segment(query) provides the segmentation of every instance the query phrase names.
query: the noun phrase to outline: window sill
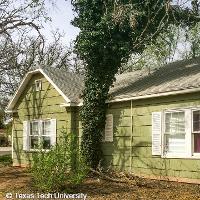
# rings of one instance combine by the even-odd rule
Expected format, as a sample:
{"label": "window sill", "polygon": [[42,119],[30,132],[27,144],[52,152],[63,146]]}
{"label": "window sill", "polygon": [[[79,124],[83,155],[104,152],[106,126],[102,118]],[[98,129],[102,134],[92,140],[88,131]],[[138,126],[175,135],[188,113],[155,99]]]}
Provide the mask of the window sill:
{"label": "window sill", "polygon": [[28,150],[23,150],[28,153],[41,152],[41,151],[44,152],[49,152],[51,150],[49,149],[41,149],[43,150],[35,149],[32,149]]}
{"label": "window sill", "polygon": [[177,156],[173,155],[164,155],[166,156],[162,155],[161,158],[172,159],[190,159],[188,160],[192,159],[196,160],[195,159],[197,160],[200,159],[200,155],[187,156],[181,155],[175,155]]}
{"label": "window sill", "polygon": [[194,153],[191,157],[194,159],[200,159],[200,153]]}
{"label": "window sill", "polygon": [[172,158],[177,159],[184,159],[182,158],[186,159],[192,157],[190,156],[189,156],[185,153],[178,153],[180,154],[176,153],[178,154],[170,153],[164,153],[166,154],[162,154],[161,157],[163,158],[167,158],[174,159]]}
{"label": "window sill", "polygon": [[169,155],[171,156],[167,155],[169,156],[161,156],[161,158],[165,158],[174,159],[187,159],[191,157],[181,156],[173,156]]}

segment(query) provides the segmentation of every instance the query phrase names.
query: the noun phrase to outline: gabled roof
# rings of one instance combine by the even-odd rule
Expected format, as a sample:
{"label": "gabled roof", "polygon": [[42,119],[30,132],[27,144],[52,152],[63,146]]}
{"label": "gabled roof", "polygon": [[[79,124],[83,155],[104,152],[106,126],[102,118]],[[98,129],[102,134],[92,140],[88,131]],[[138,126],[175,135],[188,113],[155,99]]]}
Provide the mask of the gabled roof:
{"label": "gabled roof", "polygon": [[[108,102],[127,101],[125,100],[147,98],[153,97],[187,93],[195,92],[200,91],[200,57],[195,59],[178,61],[165,65],[160,68],[153,71],[149,74],[147,70],[140,70],[119,75],[116,76],[116,82],[114,83],[114,87],[110,88],[109,95],[110,96]],[[83,76],[72,73],[70,73],[60,69],[50,68],[40,68],[27,73],[25,77],[20,85],[13,98],[10,102],[6,110],[11,112],[19,97],[25,88],[32,75],[39,72],[43,74],[47,79],[63,97],[66,101],[66,105],[80,105],[81,101],[80,96],[82,93],[84,86],[84,81]]]}
{"label": "gabled roof", "polygon": [[84,85],[84,77],[81,75],[69,72],[68,72],[65,70],[49,67],[43,69],[44,73],[48,76],[57,87],[63,92],[66,97],[68,97],[69,101],[68,103],[79,103],[80,101],[80,96],[82,93],[82,92]]}
{"label": "gabled roof", "polygon": [[50,68],[41,68],[35,69],[31,71],[26,74],[10,102],[9,103],[6,110],[8,112],[12,112],[14,108],[14,107],[25,88],[29,81],[33,75],[39,73],[43,74],[46,79],[51,83],[58,92],[64,99],[68,105],[77,104],[78,104],[80,99],[79,97],[82,92],[83,86],[83,76],[73,73],[67,72],[64,70],[48,67]]}
{"label": "gabled roof", "polygon": [[111,102],[128,100],[160,96],[165,96],[173,94],[186,93],[194,92],[196,91],[200,91],[200,56],[199,58],[194,59],[178,61],[165,65],[160,68],[155,70],[149,74],[147,70],[140,70],[132,72],[126,73],[116,76],[116,81],[113,88],[111,88],[109,93]]}

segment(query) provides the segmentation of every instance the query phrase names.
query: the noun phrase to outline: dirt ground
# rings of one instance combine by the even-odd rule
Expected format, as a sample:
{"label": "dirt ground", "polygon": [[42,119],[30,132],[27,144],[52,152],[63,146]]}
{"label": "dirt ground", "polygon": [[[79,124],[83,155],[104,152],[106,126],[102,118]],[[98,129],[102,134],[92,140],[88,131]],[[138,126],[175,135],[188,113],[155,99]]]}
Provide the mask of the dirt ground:
{"label": "dirt ground", "polygon": [[[162,181],[158,181],[146,179],[129,179],[129,183],[119,183],[108,181],[103,180],[97,177],[93,178],[89,177],[84,183],[79,186],[74,187],[69,189],[74,193],[79,193],[88,194],[86,199],[91,200],[147,200],[195,200],[200,199],[200,185],[188,184],[179,183],[173,182]],[[0,167],[0,199],[6,199],[6,193],[11,193],[14,198],[16,194],[27,193],[29,194],[34,193],[31,187],[31,180],[30,176],[25,169],[21,168],[6,166]],[[27,199],[23,197],[22,199]]]}

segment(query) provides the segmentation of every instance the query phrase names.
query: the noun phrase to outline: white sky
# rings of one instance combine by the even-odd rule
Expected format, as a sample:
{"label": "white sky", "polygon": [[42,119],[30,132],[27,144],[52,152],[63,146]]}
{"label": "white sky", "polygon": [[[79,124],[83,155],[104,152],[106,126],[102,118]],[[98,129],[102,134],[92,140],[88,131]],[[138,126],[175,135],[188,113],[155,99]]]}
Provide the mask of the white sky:
{"label": "white sky", "polygon": [[[56,7],[52,7],[52,6],[47,0],[47,7],[49,7],[48,11],[47,12],[49,16],[52,20],[52,22],[48,22],[45,24],[44,25],[44,29],[41,31],[48,40],[50,43],[52,40],[52,36],[51,31],[55,31],[58,28],[60,33],[65,33],[65,35],[63,39],[62,38],[63,44],[69,46],[71,42],[75,39],[79,32],[79,29],[73,26],[70,22],[73,20],[75,12],[74,14],[72,10],[71,0],[56,0]],[[178,3],[184,6],[192,7],[191,6],[187,0],[175,0],[173,1],[176,5]],[[186,48],[181,44],[180,46],[179,44],[179,49],[181,49]],[[177,58],[180,56],[176,55],[175,54],[175,58]]]}
{"label": "white sky", "polygon": [[[49,8],[49,10],[47,11],[52,20],[52,22],[47,22],[49,23],[44,24],[44,30],[43,28],[42,32],[49,41],[53,40],[52,39],[51,31],[54,30],[59,29],[60,34],[61,33],[65,33],[65,35],[63,39],[63,43],[65,46],[65,44],[69,46],[71,41],[75,39],[79,32],[79,29],[70,24],[71,20],[73,20],[74,16],[74,14],[72,10],[71,0],[56,0],[56,7],[53,8],[52,5],[50,5],[49,1],[46,1]],[[184,6],[188,6],[191,7],[191,5],[187,2],[191,2],[187,0],[173,0],[174,4],[180,4]]]}
{"label": "white sky", "polygon": [[70,42],[75,39],[79,32],[79,29],[70,24],[71,20],[73,20],[74,16],[72,9],[71,1],[69,0],[57,0],[56,3],[56,7],[49,6],[49,10],[47,11],[50,17],[52,18],[52,22],[48,22],[47,24],[44,24],[44,29],[41,31],[50,42],[52,38],[51,33],[52,29],[53,30],[59,29],[60,34],[61,33],[65,32],[65,35],[63,39],[63,43],[69,46]]}

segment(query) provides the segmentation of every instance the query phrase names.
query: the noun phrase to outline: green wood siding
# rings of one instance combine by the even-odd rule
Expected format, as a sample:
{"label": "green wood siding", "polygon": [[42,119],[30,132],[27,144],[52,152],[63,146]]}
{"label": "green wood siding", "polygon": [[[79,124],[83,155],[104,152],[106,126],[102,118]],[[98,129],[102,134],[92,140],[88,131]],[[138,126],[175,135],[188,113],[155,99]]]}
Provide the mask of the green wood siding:
{"label": "green wood siding", "polygon": [[171,176],[187,178],[200,178],[200,160],[191,158],[185,159],[178,158],[169,159],[158,156],[152,156],[151,141],[152,140],[151,133],[151,120],[152,112],[163,111],[161,110],[200,106],[200,93],[194,93],[192,94],[177,95],[171,96],[132,101],[132,111],[131,108],[131,101],[115,103],[109,105],[108,113],[113,114],[114,120],[114,141],[112,142],[102,143],[102,147],[104,155],[104,165],[108,167],[112,166],[114,168],[120,170],[130,171],[136,174]]}
{"label": "green wood siding", "polygon": [[[129,101],[109,104],[108,114],[113,114],[114,128],[114,137],[113,142],[102,142],[102,149],[104,154],[103,165],[106,167],[112,167],[115,169],[129,171],[138,174],[171,176],[189,178],[200,178],[200,161],[197,159],[172,159],[162,158],[159,156],[152,156],[151,150],[151,118],[152,112],[161,111],[165,109],[182,108],[193,106],[200,106],[200,93],[192,93],[194,94],[177,95],[166,97],[152,98],[141,100]],[[79,108],[73,107],[68,108],[60,107],[60,104],[65,102],[63,98],[47,80],[40,74],[36,74],[32,78],[17,103],[15,109],[18,112],[13,115],[13,136],[14,146],[13,159],[14,165],[25,165],[31,162],[32,153],[22,151],[23,141],[23,121],[27,120],[38,119],[57,118],[57,142],[62,136],[61,130],[62,131],[64,127],[68,132],[78,133],[80,142],[81,139],[82,129],[79,113]],[[41,78],[42,82],[42,90],[38,92],[34,92],[34,81]]]}
{"label": "green wood siding", "polygon": [[[32,77],[23,93],[20,97],[15,107],[16,113],[13,114],[13,143],[14,141],[13,150],[14,150],[13,155],[13,165],[25,165],[29,164],[31,160],[32,154],[31,152],[23,152],[23,121],[27,120],[40,119],[45,119],[49,118],[53,119],[57,119],[57,142],[62,135],[63,128],[69,132],[75,131],[76,126],[72,118],[74,112],[73,108],[69,109],[63,108],[65,107],[60,107],[60,104],[66,102],[63,98],[49,82],[45,79],[43,75],[37,74]],[[42,80],[42,91],[34,91],[35,85],[35,80],[40,79]]]}

